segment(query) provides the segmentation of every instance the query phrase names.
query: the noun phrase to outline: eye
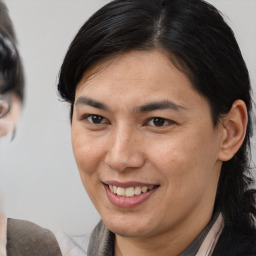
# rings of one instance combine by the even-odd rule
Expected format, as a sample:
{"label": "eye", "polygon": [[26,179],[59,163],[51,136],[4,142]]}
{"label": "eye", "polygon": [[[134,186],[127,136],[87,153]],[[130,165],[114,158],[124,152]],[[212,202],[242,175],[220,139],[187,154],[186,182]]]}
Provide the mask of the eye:
{"label": "eye", "polygon": [[105,118],[99,115],[95,115],[92,114],[88,115],[84,118],[87,119],[90,123],[95,124],[107,124],[108,122],[109,121]]}
{"label": "eye", "polygon": [[164,118],[158,117],[154,117],[150,119],[149,120],[147,123],[149,126],[160,127],[168,126],[174,124],[175,122]]}

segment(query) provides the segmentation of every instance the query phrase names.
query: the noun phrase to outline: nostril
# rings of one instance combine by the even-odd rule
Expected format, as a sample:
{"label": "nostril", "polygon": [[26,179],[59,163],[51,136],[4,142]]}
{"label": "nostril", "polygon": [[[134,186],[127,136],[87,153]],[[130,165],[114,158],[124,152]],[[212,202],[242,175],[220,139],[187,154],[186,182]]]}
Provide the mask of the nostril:
{"label": "nostril", "polygon": [[143,154],[141,154],[137,152],[112,152],[114,151],[110,152],[106,155],[105,162],[111,169],[118,171],[123,171],[127,169],[134,168],[139,168],[143,166],[145,161]]}

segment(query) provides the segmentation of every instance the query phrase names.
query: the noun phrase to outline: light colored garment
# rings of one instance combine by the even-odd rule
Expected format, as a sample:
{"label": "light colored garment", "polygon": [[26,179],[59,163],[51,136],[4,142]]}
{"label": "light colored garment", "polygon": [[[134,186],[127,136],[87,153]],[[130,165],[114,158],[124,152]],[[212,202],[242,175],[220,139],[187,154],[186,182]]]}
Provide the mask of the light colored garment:
{"label": "light colored garment", "polygon": [[3,214],[2,213],[1,211],[0,214],[0,256],[6,256],[6,252],[7,236],[6,238],[7,230],[7,221]]}
{"label": "light colored garment", "polygon": [[63,232],[58,232],[54,234],[57,240],[62,253],[62,256],[87,256],[87,253],[86,253],[89,241],[89,235],[74,236],[72,237]]}
{"label": "light colored garment", "polygon": [[224,226],[224,223],[223,218],[221,213],[208,233],[199,250],[196,256],[210,256],[214,253],[213,252]]}

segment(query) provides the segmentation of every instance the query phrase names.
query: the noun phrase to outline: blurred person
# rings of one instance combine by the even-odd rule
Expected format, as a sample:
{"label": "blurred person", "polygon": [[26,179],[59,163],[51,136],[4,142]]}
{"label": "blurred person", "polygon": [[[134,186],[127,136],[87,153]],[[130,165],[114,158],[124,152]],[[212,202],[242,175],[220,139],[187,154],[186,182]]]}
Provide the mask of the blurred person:
{"label": "blurred person", "polygon": [[[61,67],[58,86],[60,96],[71,105],[70,114],[73,151],[84,187],[102,219],[92,233],[87,250],[84,242],[84,255],[97,256],[177,255],[184,256],[204,255],[227,256],[249,256],[256,255],[255,204],[255,190],[250,168],[250,138],[252,134],[252,101],[249,74],[233,32],[217,9],[209,3],[199,0],[116,0],[109,3],[94,14],[79,30],[68,50]],[[69,248],[61,246],[63,255],[69,255]]]}
{"label": "blurred person", "polygon": [[[8,11],[4,3],[0,0],[0,150],[0,155],[5,146],[4,141],[8,143],[12,138],[14,134],[15,126],[18,120],[23,99],[23,93],[24,83],[22,67],[20,59],[15,44],[16,44],[16,40],[14,32],[8,13]],[[0,255],[6,255],[6,220],[3,214],[3,210],[1,208],[0,217]]]}
{"label": "blurred person", "polygon": [[[15,130],[20,113],[24,98],[24,77],[22,63],[16,46],[17,42],[12,23],[6,5],[0,0],[0,146],[5,147],[6,143],[10,143],[14,136]],[[53,255],[51,256],[61,255],[57,242],[52,232],[27,221],[8,218],[7,220],[1,210],[0,215],[0,255],[3,256],[7,255],[10,256],[30,256],[35,255],[40,256]]]}

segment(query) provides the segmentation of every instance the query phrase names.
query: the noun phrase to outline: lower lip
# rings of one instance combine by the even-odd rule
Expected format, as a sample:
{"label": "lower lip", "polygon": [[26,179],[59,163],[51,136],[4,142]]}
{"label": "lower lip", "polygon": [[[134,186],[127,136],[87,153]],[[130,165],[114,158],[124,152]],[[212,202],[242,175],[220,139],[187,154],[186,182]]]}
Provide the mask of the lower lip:
{"label": "lower lip", "polygon": [[145,193],[141,193],[140,195],[136,195],[133,197],[125,197],[119,196],[113,193],[110,189],[108,185],[104,185],[109,201],[114,205],[120,208],[130,208],[135,207],[141,204],[151,197],[153,193],[157,190],[158,187],[154,188],[151,190]]}

